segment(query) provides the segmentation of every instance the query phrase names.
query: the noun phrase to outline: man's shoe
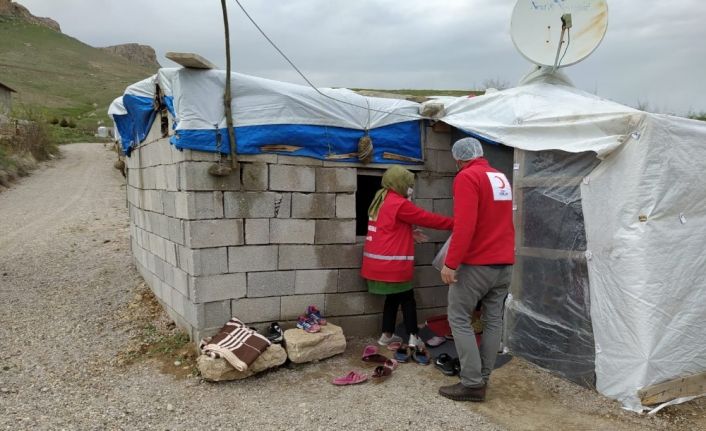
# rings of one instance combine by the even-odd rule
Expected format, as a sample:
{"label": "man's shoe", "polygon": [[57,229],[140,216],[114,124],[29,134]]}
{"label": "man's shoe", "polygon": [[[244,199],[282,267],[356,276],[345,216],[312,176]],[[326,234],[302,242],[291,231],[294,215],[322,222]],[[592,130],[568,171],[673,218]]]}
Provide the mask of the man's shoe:
{"label": "man's shoe", "polygon": [[476,388],[466,387],[461,383],[448,386],[444,386],[439,389],[439,394],[455,401],[466,401],[481,402],[485,400],[486,389],[486,385]]}

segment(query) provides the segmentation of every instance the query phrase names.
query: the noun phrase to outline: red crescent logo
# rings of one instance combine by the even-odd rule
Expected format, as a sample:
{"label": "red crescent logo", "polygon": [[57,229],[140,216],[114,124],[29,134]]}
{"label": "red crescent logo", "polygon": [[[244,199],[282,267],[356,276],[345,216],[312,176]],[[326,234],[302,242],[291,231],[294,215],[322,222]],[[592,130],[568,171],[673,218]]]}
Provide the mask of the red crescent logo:
{"label": "red crescent logo", "polygon": [[499,176],[494,176],[494,178],[500,181],[500,185],[499,187],[500,189],[504,189],[506,186],[506,184],[503,179]]}

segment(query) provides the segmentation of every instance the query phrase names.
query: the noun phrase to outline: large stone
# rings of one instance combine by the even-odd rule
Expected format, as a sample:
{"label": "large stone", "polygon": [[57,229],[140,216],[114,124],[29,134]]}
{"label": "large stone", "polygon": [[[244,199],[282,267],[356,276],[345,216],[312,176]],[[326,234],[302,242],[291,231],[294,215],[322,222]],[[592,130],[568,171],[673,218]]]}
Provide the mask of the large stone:
{"label": "large stone", "polygon": [[284,348],[278,344],[273,344],[264,352],[243,372],[238,371],[223,358],[215,359],[205,355],[201,355],[197,360],[197,364],[202,377],[206,380],[217,382],[219,381],[240,380],[269,369],[283,365],[287,358],[287,354]]}
{"label": "large stone", "polygon": [[344,352],[346,347],[346,340],[341,327],[330,323],[321,327],[321,331],[316,333],[308,333],[300,329],[289,329],[284,332],[284,338],[288,356],[291,361],[295,363],[304,363],[327,358]]}

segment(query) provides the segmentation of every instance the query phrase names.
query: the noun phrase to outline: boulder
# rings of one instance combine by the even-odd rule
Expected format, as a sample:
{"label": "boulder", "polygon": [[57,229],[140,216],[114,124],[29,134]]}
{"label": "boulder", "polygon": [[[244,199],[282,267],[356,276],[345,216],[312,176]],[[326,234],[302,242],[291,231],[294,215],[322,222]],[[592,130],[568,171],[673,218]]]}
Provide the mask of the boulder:
{"label": "boulder", "polygon": [[327,358],[344,352],[346,347],[346,340],[341,327],[329,323],[321,327],[321,331],[316,333],[308,333],[301,329],[289,329],[284,332],[284,341],[289,359],[295,363],[304,363]]}
{"label": "boulder", "polygon": [[263,371],[280,366],[286,362],[287,354],[284,348],[278,344],[272,344],[250,365],[246,371],[242,372],[238,371],[224,359],[220,358],[216,359],[206,355],[201,355],[197,360],[197,364],[203,378],[207,380],[216,382],[221,381],[238,380],[246,378]]}

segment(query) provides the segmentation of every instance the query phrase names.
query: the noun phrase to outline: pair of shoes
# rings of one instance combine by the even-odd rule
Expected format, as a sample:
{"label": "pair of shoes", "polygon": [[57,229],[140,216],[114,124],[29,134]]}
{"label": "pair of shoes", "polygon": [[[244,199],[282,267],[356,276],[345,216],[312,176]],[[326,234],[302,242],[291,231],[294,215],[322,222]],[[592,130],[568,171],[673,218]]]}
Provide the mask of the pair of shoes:
{"label": "pair of shoes", "polygon": [[298,319],[296,327],[305,331],[309,333],[315,333],[320,331],[320,325],[312,319],[305,315],[301,315]]}
{"label": "pair of shoes", "polygon": [[385,356],[379,353],[377,346],[371,345],[367,345],[364,349],[361,359],[366,362],[381,363],[385,363],[390,359]]}
{"label": "pair of shoes", "polygon": [[412,348],[412,356],[411,354],[413,360],[420,365],[430,365],[430,357],[422,342],[422,346],[418,345]]}
{"label": "pair of shoes", "polygon": [[319,309],[314,305],[309,305],[305,313],[308,318],[318,325],[323,326],[327,324],[327,320],[323,317]]}
{"label": "pair of shoes", "polygon": [[332,384],[340,386],[357,384],[365,382],[368,378],[368,374],[361,374],[357,372],[352,370],[347,375],[339,377],[333,379]]}
{"label": "pair of shoes", "polygon": [[475,388],[465,386],[460,382],[456,384],[448,386],[443,386],[439,388],[439,393],[440,395],[455,401],[466,401],[481,402],[485,400],[486,390],[486,385]]}
{"label": "pair of shoes", "polygon": [[434,364],[444,375],[451,376],[457,375],[460,371],[460,362],[458,358],[454,358],[444,352],[435,359]]}
{"label": "pair of shoes", "polygon": [[392,343],[401,343],[403,339],[395,334],[393,334],[389,337],[388,338],[383,332],[377,342],[377,343],[382,346],[388,346]]}
{"label": "pair of shoes", "polygon": [[283,340],[283,330],[277,322],[273,322],[267,330],[266,338],[272,343],[276,344],[280,344]]}
{"label": "pair of shoes", "polygon": [[371,377],[378,382],[380,382],[384,380],[391,375],[394,370],[398,367],[398,362],[393,359],[387,359],[384,364],[376,367]]}
{"label": "pair of shoes", "polygon": [[406,345],[407,344],[403,344],[394,352],[394,357],[397,361],[401,363],[405,363],[409,361],[410,357],[410,346]]}

